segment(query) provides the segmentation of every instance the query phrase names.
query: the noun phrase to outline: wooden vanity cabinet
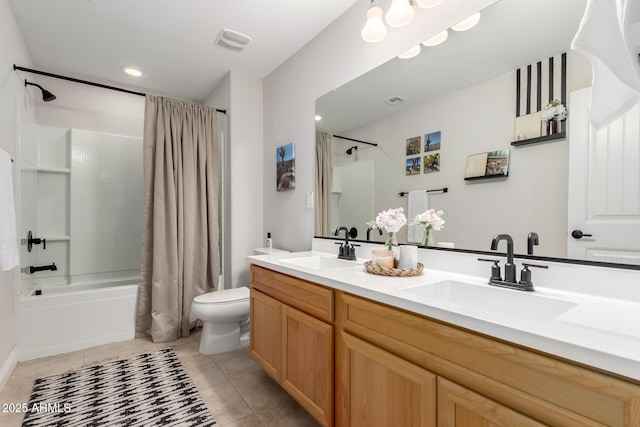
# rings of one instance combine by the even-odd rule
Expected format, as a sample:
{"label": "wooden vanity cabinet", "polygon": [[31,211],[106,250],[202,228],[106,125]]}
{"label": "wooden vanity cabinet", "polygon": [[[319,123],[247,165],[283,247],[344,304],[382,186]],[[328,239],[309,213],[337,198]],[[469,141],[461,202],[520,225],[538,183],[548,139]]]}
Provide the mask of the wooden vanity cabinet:
{"label": "wooden vanity cabinet", "polygon": [[313,416],[324,426],[333,426],[334,388],[334,360],[333,291],[303,280],[272,271],[252,264],[251,271],[251,324],[250,353],[253,359]]}
{"label": "wooden vanity cabinet", "polygon": [[323,425],[345,427],[410,426],[470,427],[481,426],[609,426],[640,427],[640,383],[407,311],[336,290],[257,266],[251,265],[251,356]]}
{"label": "wooden vanity cabinet", "polygon": [[[336,292],[336,329],[339,335],[356,337],[374,347],[432,373],[437,376],[437,412],[438,426],[532,426],[543,425],[566,426],[640,426],[640,385],[584,366],[406,311],[341,292]],[[353,363],[345,363],[345,352],[350,353],[349,344],[340,344],[337,349],[343,364],[337,365],[336,418],[341,426],[362,426],[366,424],[352,423],[348,412],[361,410],[362,406],[352,405],[350,386],[354,382]],[[370,397],[361,397],[360,400],[375,399],[375,391],[362,388],[362,393],[372,393]]]}
{"label": "wooden vanity cabinet", "polygon": [[436,427],[436,375],[420,367],[372,345],[348,333],[338,332],[339,342],[338,347],[337,370],[340,393],[338,403],[336,425],[347,426],[385,427],[392,426]]}

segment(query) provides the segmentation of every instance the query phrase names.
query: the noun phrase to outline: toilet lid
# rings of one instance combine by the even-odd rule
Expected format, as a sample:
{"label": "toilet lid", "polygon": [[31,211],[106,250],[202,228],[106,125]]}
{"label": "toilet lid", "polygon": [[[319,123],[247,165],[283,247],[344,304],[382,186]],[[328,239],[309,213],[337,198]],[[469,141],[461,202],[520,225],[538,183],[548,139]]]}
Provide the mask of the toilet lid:
{"label": "toilet lid", "polygon": [[199,303],[218,304],[222,304],[235,302],[248,300],[250,297],[250,293],[249,288],[243,286],[238,288],[228,289],[210,292],[198,296],[194,298],[195,302]]}

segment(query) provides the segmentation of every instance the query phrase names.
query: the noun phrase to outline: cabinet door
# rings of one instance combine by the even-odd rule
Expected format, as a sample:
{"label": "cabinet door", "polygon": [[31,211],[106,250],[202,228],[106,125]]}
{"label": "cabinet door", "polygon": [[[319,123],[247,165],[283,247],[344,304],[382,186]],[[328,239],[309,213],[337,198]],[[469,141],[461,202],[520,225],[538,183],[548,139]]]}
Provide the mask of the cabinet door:
{"label": "cabinet door", "polygon": [[337,402],[339,413],[337,424],[341,426],[362,427],[386,427],[390,426],[423,427],[436,425],[436,375],[347,333],[341,333],[339,355],[339,397]]}
{"label": "cabinet door", "polygon": [[282,304],[276,300],[258,291],[251,289],[250,310],[251,327],[250,330],[250,353],[253,359],[273,378],[280,383],[281,379],[281,341]]}
{"label": "cabinet door", "polygon": [[333,425],[334,370],[333,366],[333,326],[308,315],[298,310],[283,304],[282,309],[282,387],[287,391],[324,426]]}
{"label": "cabinet door", "polygon": [[482,427],[515,426],[524,427],[545,425],[536,421],[465,388],[443,378],[439,376],[438,380],[437,393],[438,427]]}

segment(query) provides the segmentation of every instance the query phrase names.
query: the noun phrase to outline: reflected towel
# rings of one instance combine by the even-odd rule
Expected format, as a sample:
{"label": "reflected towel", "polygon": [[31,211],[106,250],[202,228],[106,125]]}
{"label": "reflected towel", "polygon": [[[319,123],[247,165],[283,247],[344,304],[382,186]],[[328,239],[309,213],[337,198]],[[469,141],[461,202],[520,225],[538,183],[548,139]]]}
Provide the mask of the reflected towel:
{"label": "reflected towel", "polygon": [[19,257],[18,253],[14,199],[11,160],[10,156],[0,148],[0,270],[9,270],[19,265]]}
{"label": "reflected towel", "polygon": [[[416,191],[410,191],[408,195],[408,200],[407,219],[409,223],[418,215],[429,209],[428,193],[424,190],[420,190]],[[424,239],[424,230],[422,227],[414,225],[408,225],[407,232],[407,241],[411,243],[422,243]]]}
{"label": "reflected towel", "polygon": [[640,101],[640,64],[637,57],[640,52],[640,3],[636,0],[589,0],[578,31],[571,44],[571,49],[580,51],[588,57],[593,66],[593,87],[590,114],[590,121],[597,130],[601,128],[622,115]]}

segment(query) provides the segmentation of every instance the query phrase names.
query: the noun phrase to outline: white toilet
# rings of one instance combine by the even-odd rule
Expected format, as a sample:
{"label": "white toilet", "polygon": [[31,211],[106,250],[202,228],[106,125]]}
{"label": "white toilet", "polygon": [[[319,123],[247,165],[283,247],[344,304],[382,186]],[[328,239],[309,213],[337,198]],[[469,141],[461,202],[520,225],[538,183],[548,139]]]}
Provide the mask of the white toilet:
{"label": "white toilet", "polygon": [[201,337],[199,351],[204,354],[212,354],[234,350],[248,345],[249,337],[250,291],[248,287],[240,287],[232,289],[220,290],[203,294],[194,298],[191,306],[192,314],[202,321],[204,325]]}

